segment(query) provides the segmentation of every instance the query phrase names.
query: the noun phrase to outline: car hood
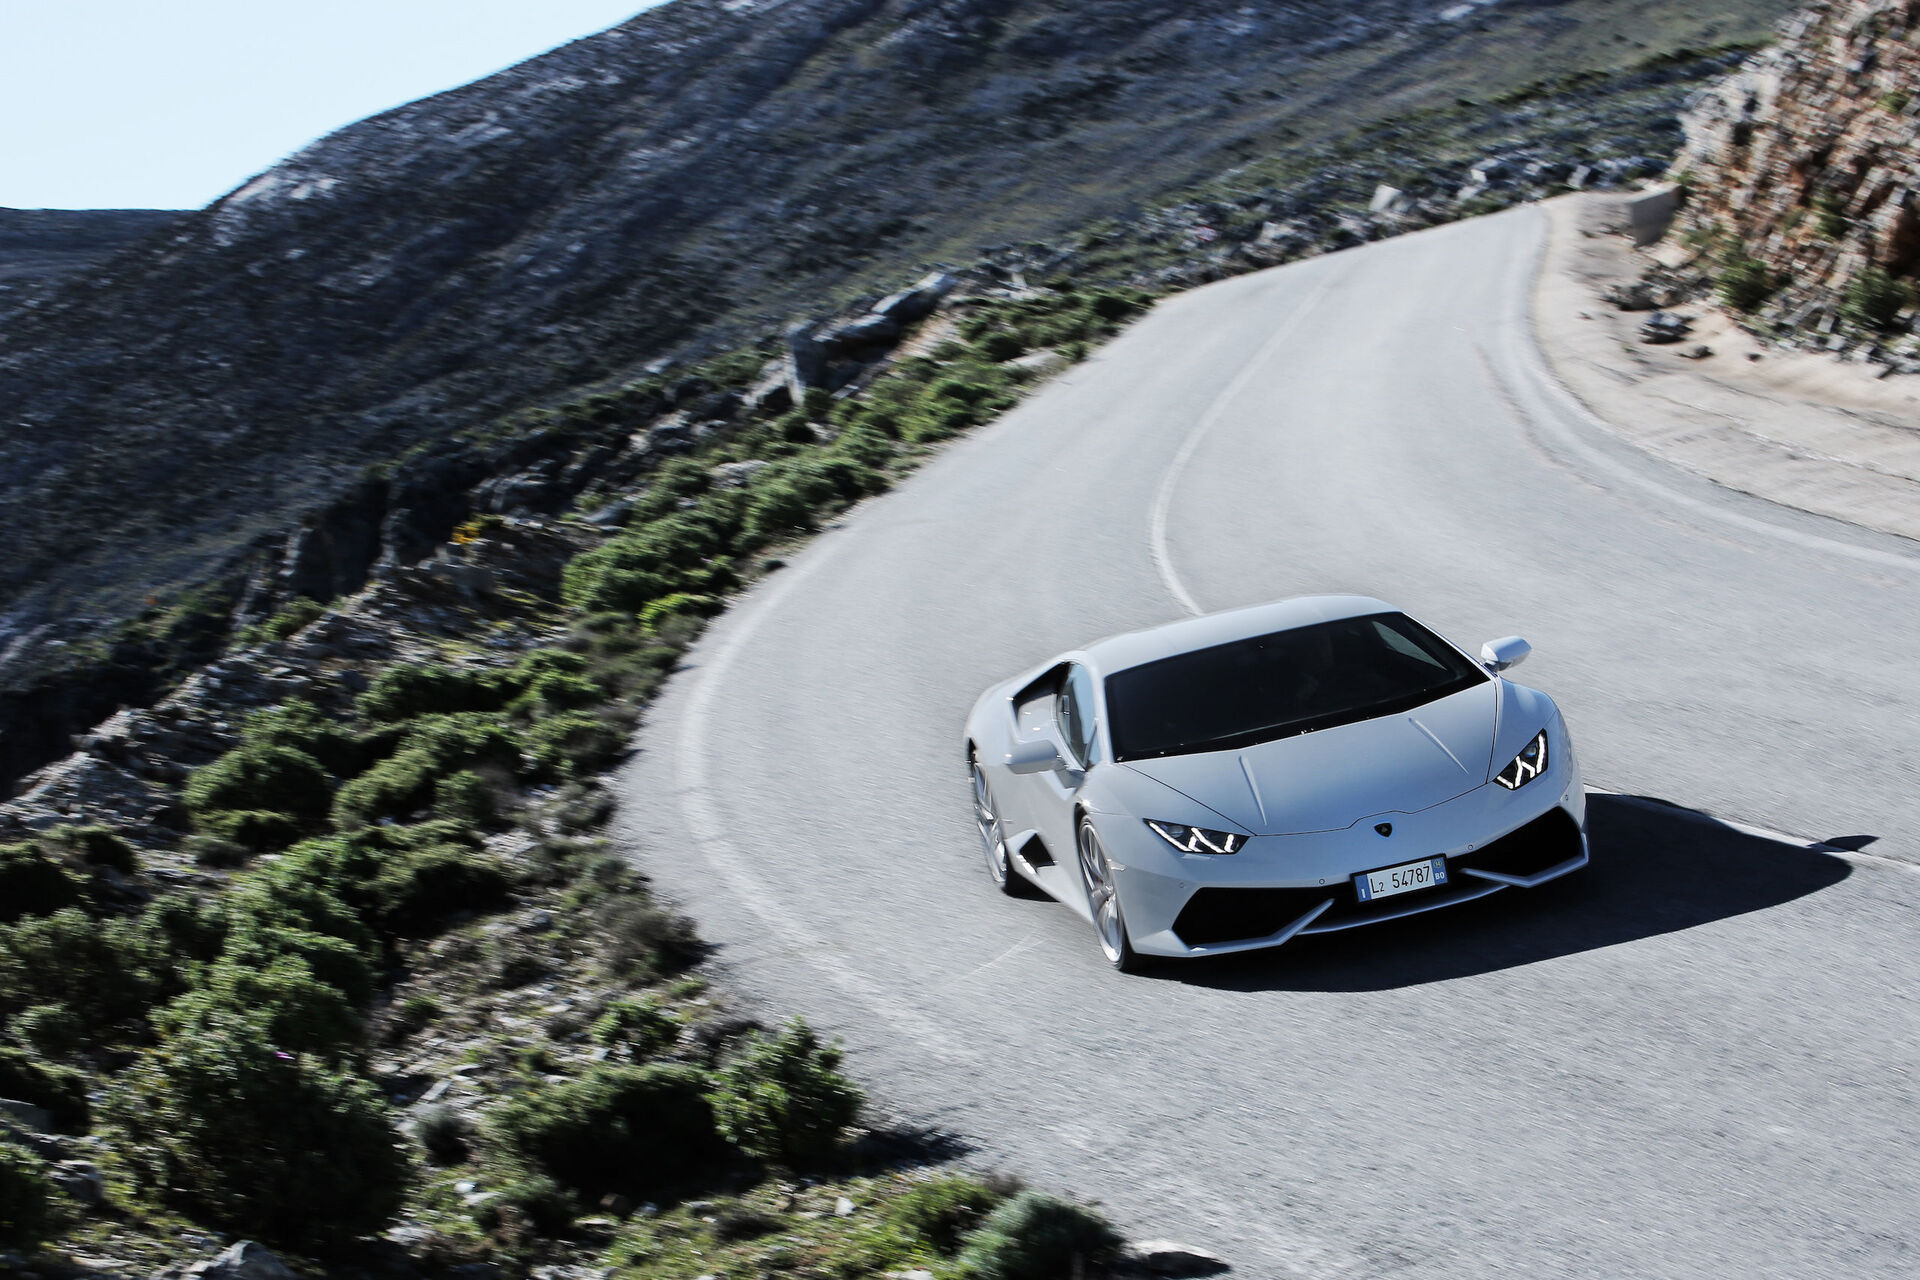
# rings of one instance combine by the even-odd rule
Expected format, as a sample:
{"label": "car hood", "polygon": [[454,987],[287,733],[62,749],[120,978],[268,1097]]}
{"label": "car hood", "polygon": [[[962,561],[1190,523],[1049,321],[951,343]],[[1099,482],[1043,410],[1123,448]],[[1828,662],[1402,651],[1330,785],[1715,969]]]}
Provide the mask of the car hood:
{"label": "car hood", "polygon": [[1364,817],[1385,812],[1414,812],[1443,802],[1486,783],[1490,771],[1501,681],[1488,681],[1413,710],[1233,750],[1127,761],[1125,766],[1173,788],[1256,835],[1275,835],[1344,829]]}

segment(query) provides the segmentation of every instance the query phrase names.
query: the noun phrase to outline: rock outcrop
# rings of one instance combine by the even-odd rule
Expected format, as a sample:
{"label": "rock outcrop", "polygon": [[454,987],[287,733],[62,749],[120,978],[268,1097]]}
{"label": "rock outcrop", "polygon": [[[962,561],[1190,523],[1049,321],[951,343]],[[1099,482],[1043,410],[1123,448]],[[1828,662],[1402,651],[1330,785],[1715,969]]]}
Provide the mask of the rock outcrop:
{"label": "rock outcrop", "polygon": [[1689,190],[1679,227],[1695,244],[1747,255],[1768,273],[1755,288],[1774,290],[1763,314],[1785,329],[1832,321],[1872,269],[1897,281],[1920,276],[1920,4],[1913,0],[1823,0],[1782,24],[1781,41],[1690,102],[1682,120],[1688,140],[1671,171]]}

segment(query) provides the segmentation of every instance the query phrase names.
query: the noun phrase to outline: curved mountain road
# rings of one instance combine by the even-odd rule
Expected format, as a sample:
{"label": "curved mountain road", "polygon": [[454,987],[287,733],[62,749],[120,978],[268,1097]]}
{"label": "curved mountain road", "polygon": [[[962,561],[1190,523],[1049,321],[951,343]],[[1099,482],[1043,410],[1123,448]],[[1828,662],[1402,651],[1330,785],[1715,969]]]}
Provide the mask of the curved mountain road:
{"label": "curved mountain road", "polygon": [[[1525,208],[1225,282],[1168,300],[1093,358],[823,535],[715,623],[657,705],[624,777],[620,832],[648,874],[701,923],[734,990],[832,1031],[888,1110],[971,1143],[979,1160],[1102,1202],[1131,1235],[1175,1235],[1221,1252],[1243,1276],[1908,1276],[1920,1268],[1915,910],[1920,899],[1920,548],[1717,489],[1615,442],[1546,376],[1527,318],[1544,217]],[[973,697],[992,680],[1084,640],[1180,615],[1327,589],[1391,599],[1467,645],[1519,631],[1537,650],[1519,676],[1560,700],[1581,750],[1593,799],[1593,868],[1570,881],[1410,921],[1128,979],[1107,970],[1084,923],[1058,904],[1002,900],[989,884],[968,811],[959,729]],[[1846,858],[1735,828],[1734,821],[1864,849]]]}

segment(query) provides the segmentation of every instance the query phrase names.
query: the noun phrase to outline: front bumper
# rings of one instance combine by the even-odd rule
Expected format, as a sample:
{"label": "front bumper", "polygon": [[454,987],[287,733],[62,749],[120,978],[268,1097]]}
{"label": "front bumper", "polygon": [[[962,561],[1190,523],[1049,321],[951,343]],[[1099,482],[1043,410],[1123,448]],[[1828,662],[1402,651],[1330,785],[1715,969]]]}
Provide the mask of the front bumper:
{"label": "front bumper", "polygon": [[[1177,854],[1135,818],[1098,822],[1110,854],[1133,947],[1143,954],[1190,958],[1277,946],[1300,934],[1333,932],[1470,901],[1509,887],[1534,887],[1586,866],[1585,798],[1575,762],[1564,756],[1548,773],[1517,792],[1490,783],[1425,811],[1368,815],[1342,831],[1252,838],[1239,854],[1219,856]],[[1446,857],[1446,884],[1362,903],[1352,883],[1353,875],[1438,855]],[[1377,822],[1392,822],[1392,836],[1383,838],[1374,829]]]}

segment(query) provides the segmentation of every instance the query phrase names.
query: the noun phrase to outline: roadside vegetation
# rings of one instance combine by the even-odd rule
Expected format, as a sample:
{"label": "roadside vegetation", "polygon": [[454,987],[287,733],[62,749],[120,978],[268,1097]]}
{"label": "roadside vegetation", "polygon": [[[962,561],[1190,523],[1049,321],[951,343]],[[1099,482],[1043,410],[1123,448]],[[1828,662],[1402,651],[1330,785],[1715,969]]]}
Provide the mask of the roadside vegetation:
{"label": "roadside vegetation", "polygon": [[[0,1096],[28,1107],[0,1149],[0,1248],[81,1247],[153,1264],[206,1237],[255,1239],[315,1268],[372,1265],[383,1232],[400,1222],[411,1264],[429,1274],[484,1260],[514,1267],[595,1260],[636,1278],[775,1271],[845,1278],[916,1266],[944,1276],[1041,1277],[1111,1258],[1119,1240],[1093,1211],[1005,1183],[924,1169],[939,1147],[874,1128],[834,1046],[799,1021],[768,1029],[732,1014],[693,972],[704,952],[693,925],[655,905],[639,872],[596,832],[612,808],[599,776],[619,759],[643,706],[726,595],[778,565],[781,546],[891,482],[932,444],[1002,412],[1032,377],[1016,360],[1035,349],[1083,353],[1149,304],[1140,291],[1078,289],[1063,278],[1046,290],[965,304],[929,353],[900,360],[853,397],[813,396],[666,463],[627,502],[611,534],[569,525],[575,550],[550,598],[509,600],[510,626],[479,611],[424,658],[391,663],[244,716],[232,747],[180,780],[189,829],[171,852],[203,870],[181,889],[146,873],[162,852],[102,825],[63,825],[0,849]],[[655,391],[642,385],[539,412],[544,430],[586,426]],[[331,611],[298,601],[240,643],[282,645]],[[60,1180],[77,1143],[102,1179],[97,1203]],[[482,517],[455,530],[455,546],[485,547],[500,523]],[[468,1087],[433,1103],[408,1063]],[[703,378],[741,380],[759,359],[708,365]],[[495,1035],[500,1018],[531,1023],[535,1035]],[[731,484],[724,463],[762,463]]]}

